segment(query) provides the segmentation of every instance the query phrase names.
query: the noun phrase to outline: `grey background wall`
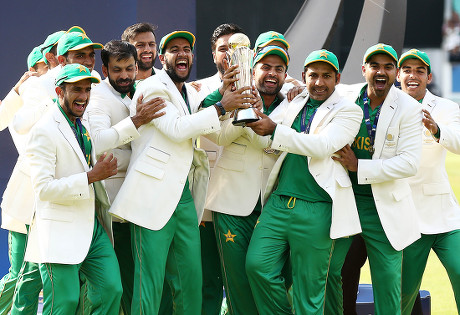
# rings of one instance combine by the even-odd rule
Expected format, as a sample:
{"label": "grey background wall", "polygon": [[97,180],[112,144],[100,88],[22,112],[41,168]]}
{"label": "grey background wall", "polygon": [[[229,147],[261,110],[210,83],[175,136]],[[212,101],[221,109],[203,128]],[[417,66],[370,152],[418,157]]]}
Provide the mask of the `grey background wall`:
{"label": "grey background wall", "polygon": [[[300,0],[283,1],[275,0],[258,1],[254,0],[236,0],[225,2],[210,0],[185,0],[165,1],[133,0],[129,1],[113,0],[83,1],[78,2],[45,0],[39,1],[24,0],[22,1],[3,1],[0,7],[0,61],[2,65],[2,75],[0,75],[0,100],[4,97],[26,69],[26,57],[33,47],[43,42],[47,35],[58,30],[64,30],[74,25],[82,26],[92,40],[103,44],[112,39],[118,38],[126,27],[137,22],[149,22],[158,25],[157,40],[171,31],[180,29],[192,31],[197,37],[194,68],[191,79],[200,78],[214,74],[216,70],[211,57],[209,39],[215,27],[222,23],[231,22],[240,24],[254,43],[258,34],[270,30],[274,30],[285,33],[304,1]],[[428,47],[440,47],[442,38],[441,31],[443,16],[443,1],[435,0],[408,0],[408,7],[405,46]],[[364,0],[343,0],[343,4],[334,35],[328,48],[337,53],[341,61],[346,61]],[[0,195],[4,190],[17,156],[8,131],[4,130],[0,134]],[[7,255],[7,232],[0,229],[0,277],[6,272],[9,265]],[[100,71],[101,63],[97,56],[96,70]],[[320,25],[314,25],[318,32],[323,31]],[[301,74],[292,74],[299,78]]]}

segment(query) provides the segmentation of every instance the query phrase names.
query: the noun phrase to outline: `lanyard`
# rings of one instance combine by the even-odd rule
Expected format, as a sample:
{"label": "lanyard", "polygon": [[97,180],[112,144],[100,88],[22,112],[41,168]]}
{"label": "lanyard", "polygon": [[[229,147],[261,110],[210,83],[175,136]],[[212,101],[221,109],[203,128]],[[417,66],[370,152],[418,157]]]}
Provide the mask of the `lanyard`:
{"label": "lanyard", "polygon": [[306,104],[303,109],[303,111],[301,117],[301,132],[309,133],[312,121],[315,115],[318,108],[315,109],[315,110],[310,117],[307,124],[305,124],[307,109],[307,104]]}
{"label": "lanyard", "polygon": [[364,114],[365,122],[370,141],[370,145],[368,147],[368,151],[372,154],[373,154],[375,150],[374,145],[376,130],[380,113],[381,107],[380,105],[378,109],[372,125],[371,124],[370,120],[369,107],[369,101],[367,93],[367,91],[364,91],[363,99],[364,105]]}
{"label": "lanyard", "polygon": [[182,93],[181,93],[184,100],[187,106],[189,113],[192,114],[191,111],[190,105],[189,102],[187,95],[185,83],[182,88]]}
{"label": "lanyard", "polygon": [[82,151],[85,156],[86,156],[85,144],[84,143],[82,135],[83,131],[83,127],[80,119],[78,118],[76,118],[76,128],[72,128],[72,129]]}

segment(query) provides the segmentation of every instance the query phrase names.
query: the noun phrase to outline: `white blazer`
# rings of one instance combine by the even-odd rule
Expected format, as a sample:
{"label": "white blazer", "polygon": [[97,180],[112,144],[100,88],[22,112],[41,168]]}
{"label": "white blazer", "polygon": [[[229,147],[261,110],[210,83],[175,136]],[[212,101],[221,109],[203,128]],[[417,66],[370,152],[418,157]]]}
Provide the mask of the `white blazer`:
{"label": "white blazer", "polygon": [[197,216],[200,221],[203,210],[209,174],[209,164],[205,152],[195,147],[196,137],[220,130],[219,118],[214,107],[207,108],[197,112],[199,104],[196,100],[196,91],[189,88],[187,92],[192,114],[188,110],[184,100],[167,73],[162,69],[154,76],[148,78],[139,83],[131,105],[131,114],[135,113],[136,99],[142,92],[145,102],[155,97],[163,97],[166,101],[165,115],[139,128],[140,137],[131,142],[132,154],[126,177],[110,210],[112,214],[140,226],[153,230],[158,230],[164,227],[174,212],[182,194],[183,189],[188,177],[197,212]]}
{"label": "white blazer", "polygon": [[460,109],[458,104],[446,99],[435,96],[427,90],[426,94],[423,100],[422,108],[428,110],[438,125],[441,131],[439,143],[435,140],[427,129],[423,127],[422,140],[422,154],[420,167],[416,175],[408,179],[412,190],[412,194],[419,217],[420,229],[423,234],[435,234],[448,232],[453,230],[460,229],[460,207],[450,185],[445,166],[446,151],[460,154]]}
{"label": "white blazer", "polygon": [[[407,94],[392,86],[382,106],[376,132],[376,136],[374,146],[375,150],[372,159],[359,159],[358,164],[358,184],[371,184],[372,191],[380,221],[388,239],[395,250],[402,250],[420,237],[420,230],[416,222],[417,214],[413,200],[409,183],[407,178],[416,174],[420,163],[421,153],[421,147],[422,117],[420,104]],[[355,103],[364,84],[358,84],[347,87],[343,85],[341,92]]]}
{"label": "white blazer", "polygon": [[131,99],[127,96],[123,99],[120,93],[115,90],[111,85],[108,79],[106,79],[100,83],[94,86],[91,91],[91,97],[86,112],[91,130],[91,136],[96,148],[96,155],[99,156],[105,152],[112,153],[117,159],[118,173],[115,175],[105,180],[106,190],[112,203],[124,180],[131,156],[131,149],[130,142],[140,136],[136,128],[129,115],[129,107],[131,103]]}
{"label": "white blazer", "polygon": [[16,112],[20,109],[23,104],[22,98],[12,89],[3,100],[0,106],[0,131],[5,130],[12,121]]}
{"label": "white blazer", "polygon": [[0,126],[2,129],[9,124],[9,130],[19,155],[16,163],[3,194],[1,206],[2,208],[2,228],[24,234],[27,233],[26,224],[30,224],[33,211],[34,200],[29,167],[24,156],[24,152],[28,137],[26,134],[18,134],[13,127],[13,121],[23,105],[23,100],[20,95],[25,93],[28,89],[33,87],[37,83],[38,77],[30,77],[19,88],[20,96],[13,89],[4,99],[0,107]]}
{"label": "white blazer", "polygon": [[[11,176],[6,188],[4,192],[1,206],[2,210],[1,217],[2,215],[2,229],[16,232],[26,234],[27,230],[25,224],[12,216],[8,213],[15,213],[15,210],[11,207],[15,207],[18,202],[21,202],[25,199],[19,198],[14,201],[14,194],[11,194],[11,189],[7,189],[13,176]],[[12,121],[14,116],[22,105],[22,99],[12,88],[6,97],[5,97],[0,105],[0,131],[5,129]],[[18,136],[11,127],[9,128],[13,141],[17,148],[20,147]],[[13,172],[14,173],[17,168],[17,162]]]}
{"label": "white blazer", "polygon": [[[25,260],[40,263],[80,264],[87,255],[92,240],[95,215],[95,211],[102,225],[111,237],[111,224],[110,217],[106,211],[109,206],[108,198],[102,181],[88,185],[87,173],[90,169],[72,130],[64,116],[56,105],[47,116],[42,118],[32,130],[26,152],[31,169],[31,176],[35,194],[35,215],[30,228],[26,252]],[[95,162],[95,152],[94,145],[91,155],[93,165]],[[87,121],[81,120],[85,127],[89,129]],[[96,195],[99,202],[96,204]]]}
{"label": "white blazer", "polygon": [[219,145],[223,146],[223,150],[221,155],[218,159],[212,176],[209,183],[208,194],[206,205],[206,209],[216,212],[238,216],[247,216],[251,214],[259,199],[262,204],[268,177],[279,155],[269,151],[264,151],[265,148],[269,147],[269,137],[260,137],[249,128],[244,128],[240,126],[235,126],[232,124],[233,118],[228,117],[226,120],[222,122],[222,128],[220,132],[208,136]]}
{"label": "white blazer", "polygon": [[[208,158],[210,170],[210,177],[212,179],[215,165],[218,158],[222,152],[222,146],[217,145],[212,141],[203,136],[199,137],[199,148],[203,149],[206,153]],[[201,84],[201,89],[198,93],[198,97],[200,102],[205,99],[208,95],[216,90],[221,86],[222,82],[219,75],[219,72],[218,72],[212,76],[196,81],[196,82]],[[202,221],[206,221],[208,222],[212,221],[212,212],[205,208],[203,212]]]}
{"label": "white blazer", "polygon": [[343,166],[331,158],[334,153],[353,141],[359,129],[362,118],[362,110],[351,102],[343,98],[335,91],[317,110],[312,122],[309,134],[300,133],[290,127],[308,100],[309,96],[306,89],[290,103],[285,101],[272,113],[274,121],[278,123],[271,146],[274,149],[283,151],[270,174],[264,199],[268,199],[270,193],[276,189],[279,173],[284,160],[288,153],[303,155],[308,157],[309,170],[319,185],[328,193],[332,200],[332,219],[330,233],[330,237],[334,239],[360,233],[361,229],[351,182],[347,172]]}

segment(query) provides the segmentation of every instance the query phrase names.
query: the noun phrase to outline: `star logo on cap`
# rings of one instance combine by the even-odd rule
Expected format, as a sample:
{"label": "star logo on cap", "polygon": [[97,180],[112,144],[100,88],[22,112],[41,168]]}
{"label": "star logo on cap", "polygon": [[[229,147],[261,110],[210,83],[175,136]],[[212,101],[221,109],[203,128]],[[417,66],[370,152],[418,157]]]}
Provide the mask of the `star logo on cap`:
{"label": "star logo on cap", "polygon": [[84,33],[81,33],[77,36],[79,36],[83,39],[81,40],[88,39],[89,40],[88,36]]}
{"label": "star logo on cap", "polygon": [[79,65],[78,68],[80,71],[81,72],[85,72],[86,74],[87,68],[85,66],[81,65]]}
{"label": "star logo on cap", "polygon": [[413,54],[417,54],[418,50],[416,49],[412,49],[407,53]]}
{"label": "star logo on cap", "polygon": [[384,49],[384,45],[383,44],[379,44],[375,47],[378,49],[382,49],[383,50]]}
{"label": "star logo on cap", "polygon": [[272,37],[279,37],[279,34],[276,32],[271,32],[270,35]]}
{"label": "star logo on cap", "polygon": [[226,238],[226,242],[230,242],[228,241],[234,242],[234,237],[235,239],[236,235],[232,234],[229,229],[227,234],[224,234],[224,235]]}
{"label": "star logo on cap", "polygon": [[321,50],[320,55],[319,57],[323,57],[327,59],[328,57],[328,53],[324,52],[326,51],[322,51]]}

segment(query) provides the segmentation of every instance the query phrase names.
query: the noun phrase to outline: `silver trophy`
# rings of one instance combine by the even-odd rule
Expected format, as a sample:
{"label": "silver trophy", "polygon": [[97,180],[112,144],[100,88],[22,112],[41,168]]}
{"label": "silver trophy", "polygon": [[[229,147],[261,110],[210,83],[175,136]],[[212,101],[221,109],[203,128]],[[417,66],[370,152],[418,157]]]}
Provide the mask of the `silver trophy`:
{"label": "silver trophy", "polygon": [[[239,72],[236,76],[237,80],[235,83],[237,89],[248,86],[252,86],[253,79],[252,74],[252,67],[253,53],[251,49],[249,48],[250,44],[249,38],[245,35],[241,33],[236,33],[230,37],[228,42],[229,46],[229,66],[238,65]],[[252,107],[245,109],[236,109],[234,112],[234,116],[233,125],[239,126],[243,126],[247,123],[256,121],[259,119]],[[253,90],[248,90],[243,93],[251,94]]]}

